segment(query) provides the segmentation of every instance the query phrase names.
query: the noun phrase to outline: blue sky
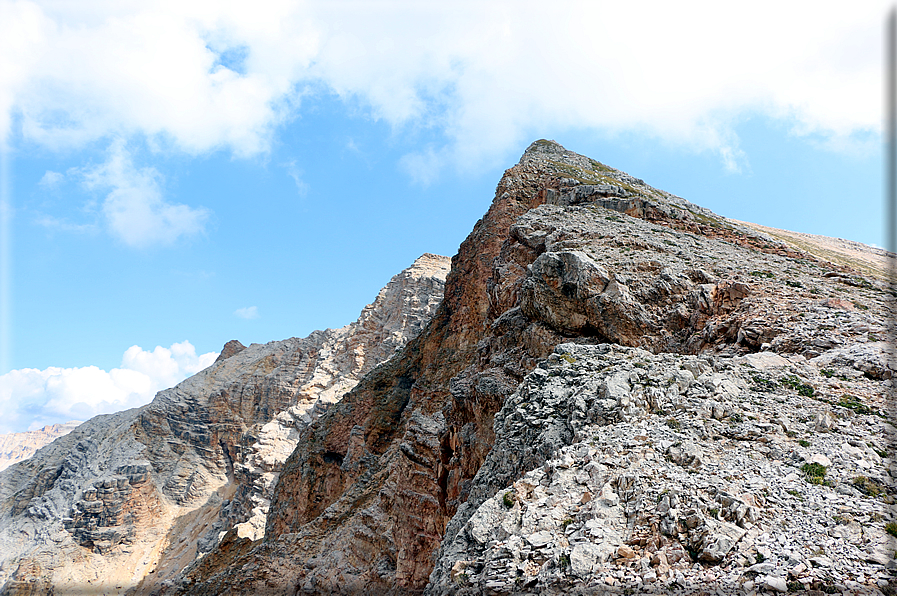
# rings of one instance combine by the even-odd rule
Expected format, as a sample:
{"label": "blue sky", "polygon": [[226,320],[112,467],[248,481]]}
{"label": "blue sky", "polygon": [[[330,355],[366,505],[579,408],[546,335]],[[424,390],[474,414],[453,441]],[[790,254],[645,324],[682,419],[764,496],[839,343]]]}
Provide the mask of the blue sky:
{"label": "blue sky", "polygon": [[226,341],[265,342],[347,324],[393,275],[425,251],[451,255],[492,201],[495,184],[531,141],[546,137],[731,218],[882,245],[881,40],[886,4],[873,2],[845,14],[837,3],[751,4],[749,9],[712,3],[650,3],[634,8],[599,2],[564,2],[549,10],[537,2],[457,3],[450,13],[434,3],[268,2],[246,7],[219,3],[43,2],[0,0],[0,191],[4,205],[0,233],[0,432],[18,431],[145,403],[157,391],[204,367]]}

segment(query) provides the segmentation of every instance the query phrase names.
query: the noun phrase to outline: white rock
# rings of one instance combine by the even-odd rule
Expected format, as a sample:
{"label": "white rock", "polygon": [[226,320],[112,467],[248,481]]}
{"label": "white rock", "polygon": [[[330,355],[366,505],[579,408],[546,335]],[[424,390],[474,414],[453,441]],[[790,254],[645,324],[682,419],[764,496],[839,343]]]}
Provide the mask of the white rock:
{"label": "white rock", "polygon": [[814,453],[807,461],[810,463],[814,463],[822,465],[827,467],[831,466],[831,462],[829,458],[824,455],[820,453]]}
{"label": "white rock", "polygon": [[787,583],[785,577],[773,576],[766,576],[764,583],[765,587],[772,590],[779,592],[787,592]]}

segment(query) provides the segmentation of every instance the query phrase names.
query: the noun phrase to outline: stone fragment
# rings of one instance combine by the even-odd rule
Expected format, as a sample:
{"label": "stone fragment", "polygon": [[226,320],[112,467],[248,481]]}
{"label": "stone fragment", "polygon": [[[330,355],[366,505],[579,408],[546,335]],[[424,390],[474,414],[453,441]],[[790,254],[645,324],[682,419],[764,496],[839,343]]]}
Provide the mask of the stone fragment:
{"label": "stone fragment", "polygon": [[783,593],[788,591],[786,578],[778,576],[769,575],[765,577],[763,584],[767,589]]}
{"label": "stone fragment", "polygon": [[831,460],[823,454],[819,453],[814,453],[807,461],[812,464],[818,464],[827,467],[831,466]]}

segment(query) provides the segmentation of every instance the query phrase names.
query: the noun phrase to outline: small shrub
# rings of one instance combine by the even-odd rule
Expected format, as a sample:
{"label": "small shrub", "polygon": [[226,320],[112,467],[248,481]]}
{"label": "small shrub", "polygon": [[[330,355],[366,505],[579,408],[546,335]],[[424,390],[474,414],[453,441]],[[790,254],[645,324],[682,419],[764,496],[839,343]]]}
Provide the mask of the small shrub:
{"label": "small shrub", "polygon": [[771,392],[775,391],[776,385],[773,381],[762,377],[758,375],[753,375],[752,380],[754,381],[755,387],[758,391],[765,392]]}
{"label": "small shrub", "polygon": [[832,378],[835,374],[834,370],[828,369],[822,369],[821,368],[820,373],[821,374],[827,378]]}
{"label": "small shrub", "polygon": [[570,565],[570,558],[565,554],[561,554],[558,559],[558,566],[562,569],[567,569]]}
{"label": "small shrub", "polygon": [[810,447],[811,443],[808,441],[803,439],[799,439],[801,440],[798,440],[798,444],[803,447]]}
{"label": "small shrub", "polygon": [[807,397],[813,397],[814,393],[814,388],[801,382],[801,380],[797,377],[792,375],[787,377],[781,381],[781,384],[794,390],[800,395]]}
{"label": "small shrub", "polygon": [[763,563],[766,559],[766,558],[763,554],[758,552],[756,556],[756,563]]}
{"label": "small shrub", "polygon": [[562,358],[567,362],[571,364],[573,364],[577,362],[576,358],[571,355],[567,353],[563,353],[565,354],[561,354],[561,358]]}
{"label": "small shrub", "polygon": [[788,592],[794,592],[801,591],[805,590],[805,586],[799,581],[791,581],[787,583],[787,588]]}
{"label": "small shrub", "polygon": [[806,463],[800,468],[804,475],[808,483],[820,485],[824,484],[827,471],[826,467],[818,463]]}
{"label": "small shrub", "polygon": [[847,395],[843,395],[837,405],[851,410],[860,415],[871,414],[878,414],[867,406]]}
{"label": "small shrub", "polygon": [[802,283],[800,281],[792,280],[788,280],[785,282],[788,286],[798,288],[803,287]]}
{"label": "small shrub", "polygon": [[676,419],[674,418],[670,418],[665,421],[665,424],[670,428],[676,430],[678,430],[681,426],[680,422]]}
{"label": "small shrub", "polygon": [[564,531],[566,531],[567,527],[575,521],[571,518],[568,518],[563,520],[561,524],[563,532]]}
{"label": "small shrub", "polygon": [[513,491],[507,491],[503,496],[502,501],[505,507],[509,509],[512,508],[515,502],[515,496]]}
{"label": "small shrub", "polygon": [[864,476],[858,476],[853,479],[852,483],[855,488],[866,495],[873,497],[877,497],[885,493],[885,487],[875,482]]}
{"label": "small shrub", "polygon": [[885,527],[886,532],[892,536],[897,537],[897,522],[889,522]]}

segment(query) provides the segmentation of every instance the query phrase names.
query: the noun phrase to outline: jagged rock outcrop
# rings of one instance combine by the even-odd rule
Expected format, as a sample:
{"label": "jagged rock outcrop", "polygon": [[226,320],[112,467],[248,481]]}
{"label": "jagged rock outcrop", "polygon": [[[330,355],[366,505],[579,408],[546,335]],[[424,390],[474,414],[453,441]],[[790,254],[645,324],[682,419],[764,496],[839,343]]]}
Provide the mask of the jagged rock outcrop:
{"label": "jagged rock outcrop", "polygon": [[160,394],[148,406],[91,420],[0,475],[0,584],[3,594],[64,593],[91,590],[119,593],[132,588],[147,594],[230,533],[229,541],[256,538],[264,527],[270,495],[284,461],[296,444],[301,429],[323,413],[365,374],[389,358],[423,328],[441,300],[449,259],[427,254],[392,279],[354,323],[341,328],[314,332],[309,337],[247,346],[230,341],[212,366]]}
{"label": "jagged rock outcrop", "polygon": [[37,430],[18,433],[11,433],[0,435],[0,471],[4,470],[14,464],[29,458],[38,450],[56,439],[68,433],[82,423],[78,421],[72,421],[67,423],[47,425]]}
{"label": "jagged rock outcrop", "polygon": [[[431,580],[435,591],[448,591],[445,578],[458,561],[480,560],[452,547],[476,512],[500,490],[541,464],[576,437],[573,427],[535,413],[526,419],[531,437],[548,435],[535,452],[522,447],[503,452],[511,461],[505,468],[489,459],[496,441],[504,442],[501,408],[522,391],[520,383],[560,344],[617,344],[658,354],[697,355],[732,358],[754,353],[812,360],[839,349],[827,372],[852,381],[865,374],[855,363],[876,363],[872,375],[885,380],[893,369],[878,340],[884,337],[889,296],[885,283],[821,260],[761,232],[754,231],[549,141],[536,141],[500,180],[493,204],[461,246],[446,282],[445,298],[427,328],[387,364],[373,371],[339,402],[302,431],[275,488],[263,541],[232,540],[186,570],[169,592],[184,594],[421,593]],[[706,564],[720,564],[744,535],[736,522],[753,511],[753,504],[734,500],[719,505],[721,519],[701,514],[676,543],[702,549]],[[724,415],[745,388],[718,371],[706,380],[710,411]],[[889,381],[863,379],[846,392],[858,405],[881,410]],[[690,439],[666,453],[678,465],[697,469],[712,458]],[[606,408],[606,422],[637,420],[641,406],[635,401]],[[576,553],[577,569],[603,564],[606,555],[585,546]],[[606,528],[593,520],[596,532],[621,533],[625,518],[614,513]],[[621,494],[633,490],[627,479],[607,488],[607,508]],[[610,395],[622,394],[626,379],[610,380]],[[554,538],[551,533],[538,536],[530,548],[548,546]],[[600,426],[600,407],[581,422]],[[477,583],[479,589],[506,589],[505,577],[500,584]],[[497,465],[494,479],[477,475]],[[694,379],[707,372],[699,367],[689,373]],[[749,423],[743,430],[750,439],[755,428]],[[823,416],[822,426],[835,424]]]}

